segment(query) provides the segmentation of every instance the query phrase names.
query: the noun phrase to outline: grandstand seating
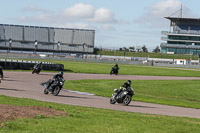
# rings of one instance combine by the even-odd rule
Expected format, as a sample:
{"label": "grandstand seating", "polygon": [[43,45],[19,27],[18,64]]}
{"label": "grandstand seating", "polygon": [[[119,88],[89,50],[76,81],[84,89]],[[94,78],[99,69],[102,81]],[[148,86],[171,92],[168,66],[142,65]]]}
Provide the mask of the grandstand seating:
{"label": "grandstand seating", "polygon": [[[57,50],[59,51],[86,52],[86,51],[93,52],[94,48],[94,38],[95,32],[94,30],[74,29],[61,28],[47,27],[30,26],[10,25],[0,24],[0,47],[27,49],[28,48],[34,50],[34,49],[41,50]],[[11,47],[10,46],[8,42],[9,39],[12,39],[12,43]],[[86,44],[86,48],[82,48],[84,44]],[[35,41],[37,41],[37,46],[35,46]],[[58,46],[58,42],[60,42],[60,46]]]}

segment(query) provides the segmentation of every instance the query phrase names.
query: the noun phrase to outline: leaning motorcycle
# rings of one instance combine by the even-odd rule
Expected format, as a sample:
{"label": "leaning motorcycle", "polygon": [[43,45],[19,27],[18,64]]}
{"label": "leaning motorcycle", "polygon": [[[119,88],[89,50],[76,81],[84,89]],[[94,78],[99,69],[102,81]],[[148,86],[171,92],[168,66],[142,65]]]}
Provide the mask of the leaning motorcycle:
{"label": "leaning motorcycle", "polygon": [[118,72],[119,68],[112,67],[110,73],[111,76],[113,74],[118,75]]}
{"label": "leaning motorcycle", "polygon": [[122,90],[118,89],[114,89],[114,93],[115,92],[110,99],[110,104],[115,104],[117,101],[117,103],[121,103],[126,106],[129,105],[129,104],[131,101],[133,94],[134,96],[134,91],[132,87],[128,87],[127,89],[123,87],[122,86]]}
{"label": "leaning motorcycle", "polygon": [[[51,79],[45,83],[43,84],[45,88],[44,90],[44,94],[48,94],[49,92],[53,94],[55,96],[57,96],[62,88],[63,88],[64,82],[65,80],[63,78],[59,78],[56,80],[51,80]],[[48,85],[51,84],[50,86]]]}
{"label": "leaning motorcycle", "polygon": [[41,66],[39,67],[35,65],[33,68],[32,74],[36,73],[39,74],[41,70]]}

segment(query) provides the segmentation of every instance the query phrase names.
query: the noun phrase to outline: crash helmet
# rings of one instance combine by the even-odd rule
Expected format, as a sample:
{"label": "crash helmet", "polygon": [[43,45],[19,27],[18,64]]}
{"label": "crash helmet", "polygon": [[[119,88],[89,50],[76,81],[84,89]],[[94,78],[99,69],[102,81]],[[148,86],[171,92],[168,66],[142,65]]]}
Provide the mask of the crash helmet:
{"label": "crash helmet", "polygon": [[61,71],[60,70],[59,75],[63,76],[63,71]]}
{"label": "crash helmet", "polygon": [[131,83],[131,80],[127,80],[127,84],[131,85],[132,81]]}

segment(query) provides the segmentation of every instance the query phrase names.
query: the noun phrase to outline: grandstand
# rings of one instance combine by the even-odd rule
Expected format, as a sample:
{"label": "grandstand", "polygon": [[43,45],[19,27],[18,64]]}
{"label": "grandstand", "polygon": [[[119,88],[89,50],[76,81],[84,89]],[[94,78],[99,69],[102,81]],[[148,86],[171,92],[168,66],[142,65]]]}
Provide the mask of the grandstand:
{"label": "grandstand", "polygon": [[161,53],[181,54],[183,54],[200,55],[200,19],[192,18],[171,17],[165,17],[165,18],[170,20],[170,31],[162,31],[162,35],[165,35],[165,37],[160,38],[164,41],[166,41],[166,43],[161,43],[160,48],[161,46]]}
{"label": "grandstand", "polygon": [[95,30],[77,29],[61,28],[32,26],[16,25],[0,24],[0,50],[6,50],[11,51],[9,50],[22,51],[26,51],[45,52],[66,53],[93,53],[94,49]]}

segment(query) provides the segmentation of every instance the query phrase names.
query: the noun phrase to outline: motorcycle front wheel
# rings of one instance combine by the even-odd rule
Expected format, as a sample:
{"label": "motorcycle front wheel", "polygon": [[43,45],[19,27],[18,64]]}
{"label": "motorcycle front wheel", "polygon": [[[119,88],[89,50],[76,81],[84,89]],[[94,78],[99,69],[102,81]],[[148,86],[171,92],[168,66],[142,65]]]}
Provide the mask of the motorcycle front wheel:
{"label": "motorcycle front wheel", "polygon": [[58,86],[57,86],[54,88],[53,95],[56,96],[58,95],[60,91],[60,87]]}
{"label": "motorcycle front wheel", "polygon": [[112,71],[111,70],[110,75],[112,75]]}
{"label": "motorcycle front wheel", "polygon": [[131,101],[131,97],[132,98],[130,95],[126,95],[123,101],[123,105],[127,106]]}
{"label": "motorcycle front wheel", "polygon": [[34,70],[33,69],[32,74],[34,74]]}
{"label": "motorcycle front wheel", "polygon": [[48,94],[49,93],[47,88],[44,89],[44,94]]}
{"label": "motorcycle front wheel", "polygon": [[116,102],[111,96],[110,100],[110,104],[115,104]]}

